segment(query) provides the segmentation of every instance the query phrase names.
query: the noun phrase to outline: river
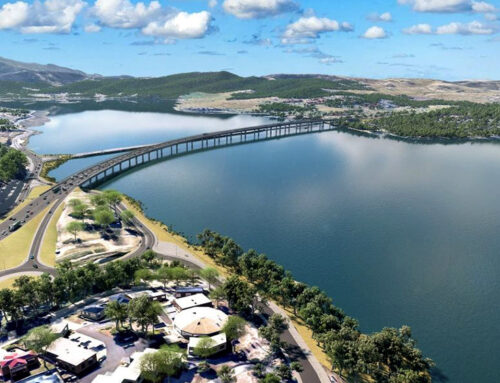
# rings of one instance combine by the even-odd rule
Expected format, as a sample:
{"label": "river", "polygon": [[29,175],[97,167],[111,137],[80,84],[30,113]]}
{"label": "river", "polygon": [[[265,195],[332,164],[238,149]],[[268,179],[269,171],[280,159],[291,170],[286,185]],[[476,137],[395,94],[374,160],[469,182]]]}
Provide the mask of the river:
{"label": "river", "polygon": [[[500,205],[497,198],[500,185],[500,146],[494,143],[449,143],[417,144],[391,139],[370,137],[344,132],[325,132],[317,134],[214,150],[154,164],[111,181],[104,187],[117,189],[143,202],[148,215],[165,222],[192,239],[201,229],[210,228],[232,237],[246,248],[251,247],[263,252],[292,271],[297,279],[320,286],[334,299],[334,303],[359,320],[364,332],[376,331],[385,326],[410,325],[421,349],[438,364],[436,380],[457,383],[498,381],[496,370],[500,348],[498,337],[500,282]],[[31,148],[43,153],[63,152],[69,153],[154,142],[201,132],[259,124],[268,120],[259,117],[241,116],[227,118],[157,113],[137,113],[104,110],[55,116],[30,143]],[[77,168],[99,160],[94,158],[68,162],[51,174],[60,179]]]}

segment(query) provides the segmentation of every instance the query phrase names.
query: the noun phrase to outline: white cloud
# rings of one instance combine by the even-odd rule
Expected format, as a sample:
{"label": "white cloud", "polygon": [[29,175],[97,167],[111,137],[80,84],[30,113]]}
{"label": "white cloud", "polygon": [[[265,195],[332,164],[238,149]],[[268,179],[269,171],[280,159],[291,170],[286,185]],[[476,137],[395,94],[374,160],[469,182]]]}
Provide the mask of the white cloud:
{"label": "white cloud", "polygon": [[87,4],[81,0],[47,0],[44,2],[36,1],[31,4],[25,2],[19,1],[15,3],[5,3],[0,10],[0,29],[18,29],[23,33],[70,33],[76,18]]}
{"label": "white cloud", "polygon": [[29,6],[26,2],[19,1],[15,3],[7,3],[3,5],[0,9],[0,29],[10,29],[15,28],[23,24],[28,18]]}
{"label": "white cloud", "polygon": [[209,32],[211,19],[211,14],[206,11],[200,11],[202,12],[194,13],[180,12],[163,22],[154,21],[150,23],[142,29],[142,33],[146,35],[164,38],[166,42],[170,42],[175,39],[187,39],[202,38]]}
{"label": "white cloud", "polygon": [[208,6],[211,8],[213,8],[217,6],[218,2],[217,0],[209,0],[208,2]]}
{"label": "white cloud", "polygon": [[295,22],[288,25],[285,30],[282,37],[282,44],[292,44],[307,43],[314,39],[318,38],[321,34],[336,31],[352,31],[353,29],[352,25],[346,22],[340,23],[335,20],[326,18],[319,18],[315,16],[308,17],[302,17]]}
{"label": "white cloud", "polygon": [[362,36],[363,38],[370,39],[379,39],[386,38],[387,34],[384,29],[378,26],[373,26],[369,28],[368,28]]}
{"label": "white cloud", "polygon": [[141,1],[133,5],[129,0],[97,0],[91,11],[92,15],[94,15],[102,25],[115,28],[141,28],[162,15],[164,11],[158,1],[152,1],[147,5]]}
{"label": "white cloud", "polygon": [[496,31],[494,29],[486,26],[480,22],[476,21],[474,21],[467,23],[462,23],[454,22],[438,27],[435,34],[449,34],[472,35],[487,35],[492,34]]}
{"label": "white cloud", "polygon": [[403,33],[408,34],[432,34],[432,28],[430,24],[417,24],[403,30]]}
{"label": "white cloud", "polygon": [[482,23],[478,21],[471,21],[473,22],[465,23],[453,22],[445,25],[439,26],[434,30],[429,24],[421,24],[415,25],[403,30],[404,33],[409,34],[436,34],[441,35],[448,34],[471,35],[487,35],[495,33],[495,28],[487,26]]}
{"label": "white cloud", "polygon": [[494,5],[482,1],[478,2],[472,2],[472,9],[474,12],[481,13],[492,13],[497,11]]}
{"label": "white cloud", "polygon": [[291,0],[224,0],[223,7],[225,11],[241,19],[262,18],[273,16],[284,13],[294,11],[298,9],[298,4]]}
{"label": "white cloud", "polygon": [[483,1],[465,0],[398,0],[398,4],[404,4],[411,5],[413,10],[419,12],[455,13],[460,12],[472,12],[483,13],[495,11],[495,7],[491,4]]}
{"label": "white cloud", "polygon": [[335,57],[326,57],[319,59],[319,61],[322,64],[329,65],[339,63],[343,63],[343,61]]}
{"label": "white cloud", "polygon": [[98,25],[94,24],[89,24],[84,27],[84,31],[88,33],[95,33],[100,31],[101,29],[102,28]]}
{"label": "white cloud", "polygon": [[377,13],[373,13],[368,16],[367,19],[376,22],[391,22],[392,20],[392,16],[390,12],[386,12],[379,14]]}

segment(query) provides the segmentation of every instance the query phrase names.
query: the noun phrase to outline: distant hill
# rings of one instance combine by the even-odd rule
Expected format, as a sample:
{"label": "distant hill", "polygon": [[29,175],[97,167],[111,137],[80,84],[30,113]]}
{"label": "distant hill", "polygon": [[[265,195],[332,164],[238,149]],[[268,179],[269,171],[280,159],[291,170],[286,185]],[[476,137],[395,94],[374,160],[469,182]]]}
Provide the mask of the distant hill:
{"label": "distant hill", "polygon": [[231,99],[255,99],[271,97],[286,98],[314,98],[328,96],[340,91],[352,91],[364,93],[380,93],[395,96],[404,95],[417,99],[439,99],[455,101],[500,102],[500,81],[475,81],[471,80],[452,82],[430,79],[413,79],[397,78],[379,79],[351,78],[320,74],[276,74],[259,77],[255,76],[243,77],[226,71],[212,72],[192,72],[152,78],[140,78],[128,76],[105,77],[96,75],[90,75],[83,72],[50,64],[46,65],[26,63],[0,58],[0,95],[7,98],[31,97],[35,94],[66,94],[70,97],[92,98],[98,96],[173,99],[195,92],[215,93],[234,92]]}
{"label": "distant hill", "polygon": [[83,72],[51,64],[44,65],[33,63],[25,63],[0,57],[0,81],[7,81],[27,83],[47,83],[53,85],[61,85],[83,80],[92,77]]}

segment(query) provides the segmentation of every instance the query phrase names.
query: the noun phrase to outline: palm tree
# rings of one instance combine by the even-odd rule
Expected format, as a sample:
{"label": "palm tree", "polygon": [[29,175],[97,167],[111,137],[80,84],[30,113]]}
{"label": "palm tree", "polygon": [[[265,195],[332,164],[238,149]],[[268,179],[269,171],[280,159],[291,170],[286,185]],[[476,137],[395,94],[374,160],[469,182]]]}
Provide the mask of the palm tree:
{"label": "palm tree", "polygon": [[233,370],[227,365],[223,365],[217,372],[217,376],[218,376],[222,383],[231,383],[236,382],[236,379]]}

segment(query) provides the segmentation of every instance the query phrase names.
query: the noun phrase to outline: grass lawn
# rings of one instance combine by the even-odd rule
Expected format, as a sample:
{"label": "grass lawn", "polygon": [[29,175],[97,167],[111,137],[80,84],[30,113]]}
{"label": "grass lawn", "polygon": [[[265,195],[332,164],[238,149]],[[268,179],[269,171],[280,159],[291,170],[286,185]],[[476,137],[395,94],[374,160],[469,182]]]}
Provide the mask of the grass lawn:
{"label": "grass lawn", "polygon": [[55,256],[57,237],[57,223],[64,209],[64,203],[62,203],[56,210],[53,216],[50,221],[44,236],[42,245],[40,253],[40,261],[44,264],[50,266],[55,266]]}
{"label": "grass lawn", "polygon": [[51,186],[47,185],[41,185],[34,187],[30,192],[26,199],[21,203],[18,205],[3,218],[0,218],[0,223],[5,221],[8,217],[16,213],[31,202],[31,201],[39,196],[44,192],[49,189],[50,189]]}
{"label": "grass lawn", "polygon": [[53,205],[49,205],[39,214],[8,237],[0,241],[0,271],[18,266],[24,262],[28,255],[33,238],[40,223],[45,215],[52,206]]}
{"label": "grass lawn", "polygon": [[0,289],[8,288],[12,288],[15,281],[19,276],[14,276],[14,277],[6,279],[0,281]]}

